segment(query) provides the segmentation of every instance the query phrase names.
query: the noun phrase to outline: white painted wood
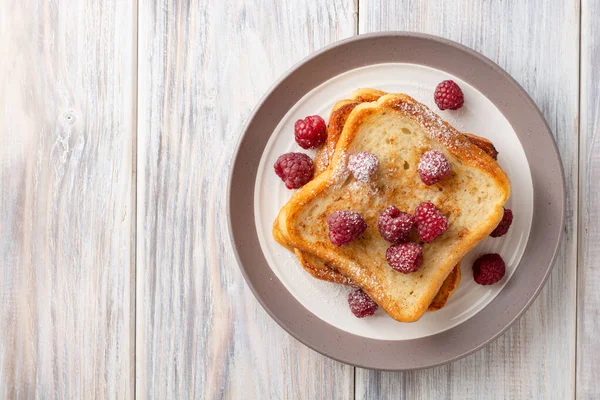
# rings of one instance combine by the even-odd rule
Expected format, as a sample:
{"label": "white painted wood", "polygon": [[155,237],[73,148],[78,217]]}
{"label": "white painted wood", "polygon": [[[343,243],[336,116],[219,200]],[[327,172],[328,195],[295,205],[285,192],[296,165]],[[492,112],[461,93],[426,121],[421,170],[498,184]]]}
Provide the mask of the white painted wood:
{"label": "white painted wood", "polygon": [[196,398],[271,399],[302,397],[314,399],[347,399],[353,394],[353,369],[319,355],[294,340],[273,322],[257,303],[244,282],[233,255],[227,232],[225,201],[225,188],[230,158],[244,122],[261,96],[283,72],[302,57],[331,42],[352,35],[354,31],[353,0],[338,0],[327,2],[306,1],[254,0],[168,1],[140,2],[139,16],[138,183],[136,395],[140,398]]}
{"label": "white painted wood", "polygon": [[576,391],[578,399],[593,399],[600,398],[600,340],[598,334],[600,330],[600,246],[600,189],[598,185],[600,174],[600,86],[600,28],[597,23],[600,16],[600,2],[591,0],[584,0],[582,4],[581,23],[581,96],[580,110],[581,114],[580,147],[580,188],[578,292],[577,378]]}
{"label": "white painted wood", "polygon": [[62,2],[55,0],[7,0],[0,4],[0,207],[0,399],[51,399],[133,398],[133,339],[132,278],[133,200],[132,191],[133,117],[134,3],[129,1]]}
{"label": "white painted wood", "polygon": [[[575,373],[576,298],[578,134],[579,1],[491,1],[467,0],[444,2],[421,0],[394,2],[383,0],[361,0],[359,7],[359,33],[387,30],[404,30],[425,32],[453,39],[479,51],[501,65],[527,90],[539,106],[555,134],[563,161],[567,181],[568,207],[565,237],[558,260],[548,283],[541,295],[522,319],[503,336],[481,351],[465,359],[447,366],[413,373],[382,373],[356,369],[356,399],[394,398],[425,399],[446,398],[471,399],[539,398],[560,399],[573,398]],[[598,161],[588,178],[598,180]],[[590,313],[587,324],[598,323]],[[597,315],[598,295],[592,305]],[[597,192],[590,199],[598,204]],[[598,234],[589,237],[597,244]],[[596,108],[598,91],[590,99],[594,98]],[[590,282],[590,290],[598,288]],[[588,331],[590,340],[595,331]],[[590,83],[598,80],[590,76]],[[596,21],[590,16],[590,25]]]}
{"label": "white painted wood", "polygon": [[[284,333],[257,304],[241,278],[226,234],[224,185],[229,159],[242,125],[259,98],[280,74],[302,57],[332,41],[352,35],[356,15],[353,0],[314,1],[234,0],[140,2],[139,67],[136,71],[136,6],[133,2],[7,1],[0,5],[0,124],[0,275],[0,398],[132,398],[135,365],[137,398],[291,398],[350,398],[353,391],[353,369],[318,355]],[[432,33],[462,42],[498,62],[524,86],[542,109],[556,135],[565,166],[569,196],[566,240],[549,284],[526,316],[509,332],[482,351],[449,366],[402,375],[356,370],[356,398],[571,398],[575,390],[575,305],[578,164],[581,170],[579,270],[577,397],[583,399],[600,397],[596,374],[600,367],[599,320],[598,227],[600,198],[595,187],[600,172],[597,139],[600,121],[598,31],[595,22],[600,6],[592,0],[583,0],[582,25],[581,159],[577,161],[579,2],[510,1],[496,2],[465,0],[454,2],[361,0],[360,5],[360,32],[399,29]],[[137,263],[137,333],[134,324],[134,269],[132,265],[135,220],[134,145],[136,72],[139,76]]]}

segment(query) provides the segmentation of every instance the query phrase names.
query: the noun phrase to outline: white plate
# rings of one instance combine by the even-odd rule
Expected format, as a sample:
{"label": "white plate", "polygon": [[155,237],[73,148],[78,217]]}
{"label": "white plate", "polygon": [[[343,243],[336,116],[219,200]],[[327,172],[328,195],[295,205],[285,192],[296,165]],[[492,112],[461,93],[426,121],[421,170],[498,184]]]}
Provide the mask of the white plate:
{"label": "white plate", "polygon": [[[514,130],[499,110],[481,93],[463,81],[442,71],[416,64],[395,63],[373,65],[349,71],[324,83],[307,94],[286,114],[273,133],[261,158],[255,185],[255,220],[260,244],[271,269],[297,300],[312,313],[333,326],[353,334],[381,340],[403,340],[420,338],[447,330],[467,320],[486,306],[508,282],[523,254],[530,233],[533,211],[533,190],[530,169],[523,149]],[[514,221],[507,235],[500,238],[487,238],[463,259],[461,284],[443,309],[435,312],[428,312],[416,323],[402,323],[395,321],[380,309],[373,317],[358,319],[350,313],[347,303],[347,295],[350,289],[341,285],[317,280],[304,271],[293,254],[278,244],[272,237],[271,228],[279,210],[294,192],[287,189],[273,171],[273,164],[280,155],[292,151],[302,151],[314,156],[314,152],[302,150],[294,141],[293,126],[296,120],[318,113],[326,120],[334,104],[358,88],[368,87],[398,93],[406,93],[429,107],[460,131],[472,133],[491,139],[499,153],[498,161],[511,179],[512,194],[505,208],[513,209]],[[487,253],[499,253],[507,264],[507,274],[500,283],[490,286],[480,286],[473,281],[471,265],[478,256]],[[439,111],[433,100],[433,93],[437,84],[444,79],[452,79],[461,87],[465,96],[464,106],[458,111]]]}

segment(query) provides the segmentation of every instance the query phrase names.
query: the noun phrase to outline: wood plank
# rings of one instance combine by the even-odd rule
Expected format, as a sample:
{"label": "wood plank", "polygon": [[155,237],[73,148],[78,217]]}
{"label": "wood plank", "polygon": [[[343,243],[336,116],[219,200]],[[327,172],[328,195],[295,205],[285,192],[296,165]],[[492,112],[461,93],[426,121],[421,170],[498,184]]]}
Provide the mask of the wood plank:
{"label": "wood plank", "polygon": [[383,373],[356,369],[356,398],[408,398],[413,399],[454,398],[459,399],[550,398],[565,399],[574,396],[576,318],[575,314],[576,268],[578,145],[578,65],[579,2],[518,1],[486,2],[462,0],[449,3],[420,0],[397,2],[381,0],[362,0],[360,4],[359,33],[386,30],[404,30],[430,33],[460,42],[482,53],[498,63],[522,85],[538,104],[555,134],[561,153],[567,181],[568,204],[565,239],[549,282],[536,302],[521,320],[503,336],[481,351],[456,363],[438,368],[410,373]]}
{"label": "wood plank", "polygon": [[347,399],[353,394],[353,369],[319,355],[294,340],[271,320],[258,304],[245,284],[234,258],[227,232],[225,190],[229,163],[242,126],[260,97],[279,75],[302,57],[329,43],[354,34],[354,0],[324,2],[216,0],[206,1],[163,0],[156,2],[141,2],[139,15],[138,196],[136,395],[141,398],[291,398],[301,393],[307,398]]}
{"label": "wood plank", "polygon": [[0,247],[0,399],[57,398],[77,399],[92,398],[133,398],[133,341],[132,276],[133,198],[132,194],[133,118],[133,72],[135,7],[133,3],[104,1],[67,3],[58,1],[8,0],[0,8],[0,45],[3,55],[0,62],[0,225],[2,233]]}
{"label": "wood plank", "polygon": [[600,272],[598,268],[600,256],[600,228],[597,223],[600,219],[600,192],[597,187],[600,176],[600,87],[597,80],[600,73],[600,28],[597,23],[600,12],[600,2],[584,0],[582,4],[581,23],[581,106],[580,155],[579,161],[580,171],[579,257],[578,276],[578,316],[576,398],[585,399],[600,398],[600,383],[597,378],[600,370],[600,341],[597,334],[600,328]]}

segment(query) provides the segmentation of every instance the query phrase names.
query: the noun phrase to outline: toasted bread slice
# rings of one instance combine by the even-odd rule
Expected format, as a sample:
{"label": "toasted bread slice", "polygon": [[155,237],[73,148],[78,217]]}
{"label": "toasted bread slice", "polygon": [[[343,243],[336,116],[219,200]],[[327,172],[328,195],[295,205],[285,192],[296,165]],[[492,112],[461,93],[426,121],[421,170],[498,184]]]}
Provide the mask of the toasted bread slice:
{"label": "toasted bread slice", "polygon": [[[347,100],[339,101],[334,107],[329,118],[327,143],[320,149],[315,162],[316,169],[315,176],[326,168],[341,133],[346,120],[351,111],[361,102],[375,101],[386,93],[378,90],[365,88],[353,92]],[[273,228],[273,233],[277,241],[291,251],[294,251],[302,267],[315,278],[332,282],[352,285],[351,280],[339,273],[333,265],[309,253],[290,248],[281,235],[276,222]],[[443,308],[451,294],[456,290],[460,282],[460,262],[447,277],[428,309],[428,311],[434,311]],[[496,160],[498,153],[492,143],[487,139],[471,134],[465,134],[475,144]]]}
{"label": "toasted bread slice", "polygon": [[[329,118],[327,143],[320,149],[315,161],[315,177],[327,167],[329,159],[332,155],[346,120],[349,114],[355,106],[363,102],[375,101],[386,93],[377,89],[363,88],[355,91],[350,95],[348,100],[343,100],[336,103]],[[273,234],[277,241],[289,250],[294,251],[302,267],[315,278],[341,284],[352,285],[352,281],[337,271],[335,266],[309,253],[299,251],[288,246],[281,234],[277,224],[273,226]],[[459,262],[444,282],[427,311],[433,311],[441,309],[446,303],[451,294],[456,290],[460,282],[461,274]]]}
{"label": "toasted bread slice", "polygon": [[[387,312],[395,319],[408,322],[418,320],[428,307],[455,264],[471,249],[494,229],[502,217],[504,204],[510,193],[510,183],[504,172],[493,159],[423,105],[407,95],[383,95],[377,102],[358,104],[350,113],[334,152],[330,167],[294,194],[280,212],[278,226],[283,239],[289,246],[316,256],[333,265],[343,275],[362,288]],[[391,203],[402,210],[410,212],[422,201],[433,201],[449,219],[449,229],[445,234],[423,248],[424,263],[416,273],[402,274],[390,269],[385,259],[385,251],[388,245],[377,232],[377,213]],[[369,227],[362,238],[346,246],[338,247],[329,242],[325,220],[332,211],[346,209],[361,212]],[[445,154],[452,166],[452,175],[436,185],[426,186],[419,179],[416,168],[420,155],[431,148],[437,149]],[[379,156],[380,166],[373,183],[369,185],[358,184],[346,171],[347,156],[357,151],[369,151]]]}
{"label": "toasted bread slice", "polygon": [[[315,159],[315,177],[326,168],[332,155],[346,120],[348,116],[355,106],[363,102],[375,101],[387,93],[376,89],[362,88],[353,92],[347,100],[342,100],[335,104],[329,119],[326,145],[321,147]],[[276,222],[273,227],[273,234],[276,240],[290,251],[294,251],[302,267],[315,278],[336,283],[352,285],[352,281],[337,271],[335,266],[309,253],[290,248],[283,238]],[[440,310],[446,303],[451,294],[457,289],[461,279],[460,263],[458,263],[446,279],[429,307],[428,311]],[[481,138],[482,142],[487,140]]]}
{"label": "toasted bread slice", "polygon": [[474,144],[495,160],[497,160],[498,152],[492,142],[485,138],[473,134],[467,133],[463,134]]}

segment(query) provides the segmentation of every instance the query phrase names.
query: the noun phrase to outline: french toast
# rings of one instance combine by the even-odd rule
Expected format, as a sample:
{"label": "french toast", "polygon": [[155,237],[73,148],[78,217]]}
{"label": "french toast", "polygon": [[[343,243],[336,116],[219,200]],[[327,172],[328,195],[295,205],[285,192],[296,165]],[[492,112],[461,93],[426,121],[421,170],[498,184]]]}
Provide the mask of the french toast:
{"label": "french toast", "polygon": [[[353,92],[348,99],[337,102],[334,106],[330,115],[327,133],[327,141],[320,149],[315,159],[315,177],[326,168],[332,155],[349,113],[360,103],[375,101],[387,93],[376,89],[362,88]],[[315,278],[336,283],[352,285],[352,280],[337,272],[333,265],[309,253],[300,251],[289,246],[281,234],[276,219],[273,229],[273,234],[276,240],[282,245],[295,253],[302,267]],[[456,290],[460,282],[461,276],[460,263],[458,263],[446,279],[427,310],[433,311],[443,308],[451,294]],[[484,143],[487,139],[480,138]],[[488,142],[492,148],[492,143]]]}
{"label": "french toast", "polygon": [[[320,149],[315,160],[315,176],[326,168],[347,118],[350,113],[358,103],[375,101],[386,93],[377,89],[363,88],[353,92],[348,99],[337,102],[331,111],[327,132],[327,141]],[[276,221],[273,228],[273,233],[276,240],[290,251],[294,251],[302,267],[315,278],[332,282],[352,285],[351,280],[338,272],[334,266],[309,253],[290,248],[281,235]],[[427,310],[433,311],[443,308],[451,294],[457,289],[461,279],[460,262],[447,277]],[[471,141],[496,160],[498,153],[491,142],[484,138],[470,134],[466,134]]]}
{"label": "french toast", "polygon": [[[433,301],[443,282],[463,256],[494,229],[502,217],[504,204],[510,193],[510,181],[494,159],[424,106],[407,95],[383,95],[375,102],[358,104],[349,112],[328,168],[294,194],[290,200],[281,210],[276,224],[280,238],[288,247],[316,257],[334,266],[338,273],[360,287],[391,316],[400,321],[408,322],[418,320]],[[448,217],[449,231],[432,243],[423,246],[423,263],[418,271],[410,274],[402,274],[390,268],[385,259],[385,251],[389,244],[377,233],[377,213],[392,203],[405,212],[412,212],[421,201],[431,201]],[[369,226],[361,238],[346,246],[338,247],[329,242],[325,220],[334,210],[348,209],[360,212]],[[415,169],[422,153],[435,148],[447,157],[452,167],[451,176],[432,186],[426,186],[419,179]],[[368,185],[359,184],[347,173],[346,166],[348,155],[360,151],[369,151],[379,158],[380,166],[373,182]]]}
{"label": "french toast", "polygon": [[[364,100],[365,102],[374,101],[386,93],[375,89],[359,89],[349,96],[349,100],[342,100],[335,105],[330,115],[326,143],[318,152],[315,163],[315,176],[324,170],[328,165],[328,161],[332,154],[347,117],[354,107]],[[304,269],[315,277],[321,279],[339,283],[347,283],[348,279],[335,271],[335,267],[331,266],[313,255],[296,251],[299,260]],[[469,140],[487,153],[492,158],[497,159],[498,153],[493,144],[487,139],[473,134],[465,133]],[[460,278],[460,271],[457,271],[455,274],[449,277],[440,290],[445,289],[447,293],[453,292],[456,287],[448,288],[444,288],[444,286],[458,285]],[[274,227],[274,235],[279,242],[285,246],[278,231],[277,222]],[[441,299],[438,298],[437,305],[441,304]],[[459,270],[459,264],[455,267]]]}

